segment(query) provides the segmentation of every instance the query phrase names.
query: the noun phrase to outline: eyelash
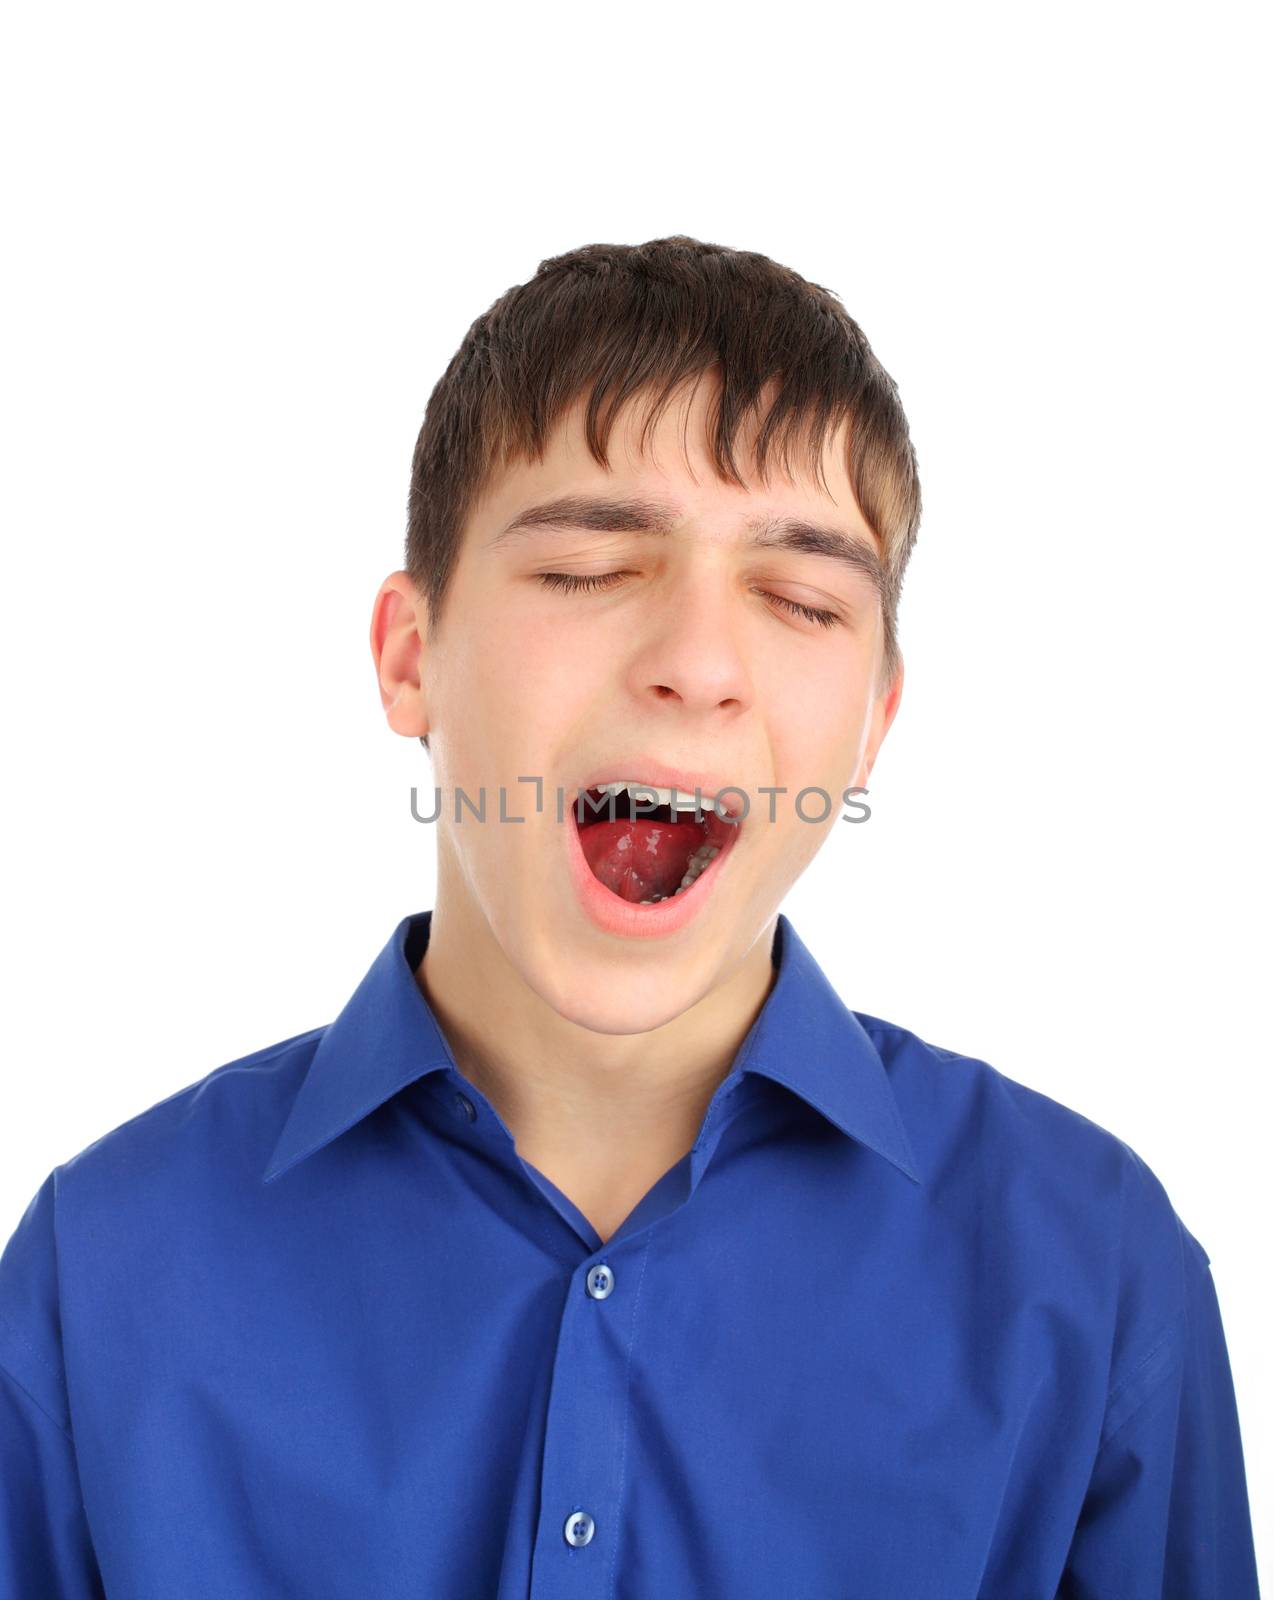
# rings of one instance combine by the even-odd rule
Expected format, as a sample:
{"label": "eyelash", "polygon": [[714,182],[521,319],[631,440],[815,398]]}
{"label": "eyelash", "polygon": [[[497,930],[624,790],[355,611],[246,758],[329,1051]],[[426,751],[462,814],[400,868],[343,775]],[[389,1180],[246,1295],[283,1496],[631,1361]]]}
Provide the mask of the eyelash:
{"label": "eyelash", "polygon": [[[576,574],[554,573],[537,574],[538,580],[547,587],[573,592],[591,592],[608,587],[616,580],[626,576],[622,571],[613,573],[580,575]],[[757,590],[762,594],[795,614],[824,627],[839,626],[840,618],[833,612],[808,606],[768,592]]]}

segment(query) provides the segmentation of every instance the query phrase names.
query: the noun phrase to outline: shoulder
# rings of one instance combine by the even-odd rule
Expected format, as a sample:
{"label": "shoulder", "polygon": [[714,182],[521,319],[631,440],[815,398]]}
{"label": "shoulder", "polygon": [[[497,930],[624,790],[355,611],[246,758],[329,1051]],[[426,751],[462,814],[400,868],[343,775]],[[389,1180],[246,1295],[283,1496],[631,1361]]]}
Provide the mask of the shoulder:
{"label": "shoulder", "polygon": [[57,1168],[65,1188],[75,1191],[121,1180],[142,1181],[146,1174],[177,1162],[184,1167],[194,1158],[237,1156],[249,1165],[259,1153],[262,1166],[287,1108],[324,1033],[327,1025],[276,1042],[223,1064],[105,1132]]}
{"label": "shoulder", "polygon": [[1062,1172],[1071,1186],[1082,1176],[1115,1198],[1128,1169],[1140,1160],[1125,1140],[1079,1111],[1013,1077],[981,1057],[940,1046],[895,1023],[857,1011],[856,1015],[883,1060],[908,1125],[941,1156],[956,1137],[961,1148],[983,1161],[1028,1163],[1040,1175]]}
{"label": "shoulder", "polygon": [[935,1204],[965,1227],[991,1223],[1006,1249],[1015,1242],[1038,1263],[1042,1287],[1093,1306],[1107,1342],[1112,1404],[1109,1426],[1180,1358],[1188,1309],[1205,1284],[1210,1257],[1182,1220],[1159,1175],[1131,1142],[1075,1109],[1015,1078],[981,1058],[939,1046],[892,1022],[856,1012],[887,1068],[903,1118],[931,1184]]}
{"label": "shoulder", "polygon": [[[855,1012],[884,1062],[909,1131],[938,1165],[937,1178],[975,1164],[981,1171],[1016,1177],[1021,1183],[1072,1195],[1076,1206],[1093,1210],[1105,1228],[1117,1230],[1134,1244],[1171,1243],[1182,1225],[1161,1179],[1131,1142],[1076,1109],[1031,1086],[980,1057],[939,1046],[898,1024]],[[1207,1262],[1201,1245],[1188,1236]]]}
{"label": "shoulder", "polygon": [[0,1367],[63,1427],[67,1414],[62,1337],[65,1303],[82,1281],[102,1281],[122,1262],[137,1262],[145,1252],[156,1262],[190,1213],[260,1175],[299,1082],[325,1028],[316,1028],[223,1064],[109,1130],[49,1172],[10,1231],[0,1257]]}

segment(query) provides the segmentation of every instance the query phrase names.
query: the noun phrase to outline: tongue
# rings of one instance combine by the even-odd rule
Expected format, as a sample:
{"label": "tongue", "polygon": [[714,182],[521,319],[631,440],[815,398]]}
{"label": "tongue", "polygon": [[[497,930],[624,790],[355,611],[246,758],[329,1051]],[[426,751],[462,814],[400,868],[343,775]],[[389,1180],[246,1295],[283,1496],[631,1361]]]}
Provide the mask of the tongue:
{"label": "tongue", "polygon": [[692,852],[704,840],[701,826],[695,822],[667,823],[640,818],[598,821],[580,829],[579,835],[585,860],[601,883],[632,904],[659,894],[670,897],[679,886]]}

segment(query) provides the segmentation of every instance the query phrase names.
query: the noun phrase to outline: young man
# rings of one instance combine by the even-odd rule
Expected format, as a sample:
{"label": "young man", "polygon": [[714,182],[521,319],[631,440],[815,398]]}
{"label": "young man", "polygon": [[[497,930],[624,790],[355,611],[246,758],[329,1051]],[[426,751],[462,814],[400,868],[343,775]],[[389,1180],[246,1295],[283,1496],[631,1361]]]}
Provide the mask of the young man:
{"label": "young man", "polygon": [[896,601],[921,510],[914,458],[895,387],[835,297],[765,258],[675,237],[635,248],[592,246],[549,261],[476,321],[431,397],[413,465],[406,569],[388,576],[374,603],[370,643],[390,728],[427,744],[438,790],[435,906],[403,918],[334,1022],[214,1070],[53,1169],[0,1260],[0,1596],[615,1599],[1246,1600],[1258,1591],[1238,1420],[1210,1261],[1143,1160],[1110,1132],[992,1068],[845,1007],[778,906],[867,781],[901,697]]}

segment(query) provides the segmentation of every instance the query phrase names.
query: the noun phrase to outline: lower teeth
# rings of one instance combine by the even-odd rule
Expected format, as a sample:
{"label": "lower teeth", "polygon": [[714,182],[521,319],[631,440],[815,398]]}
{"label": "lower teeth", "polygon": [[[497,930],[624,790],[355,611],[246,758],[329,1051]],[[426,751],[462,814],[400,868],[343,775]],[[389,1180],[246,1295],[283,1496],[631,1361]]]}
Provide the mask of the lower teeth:
{"label": "lower teeth", "polygon": [[680,884],[671,896],[659,894],[637,902],[643,905],[650,905],[681,894],[693,884],[719,852],[720,846],[702,845],[688,859],[686,872]]}

